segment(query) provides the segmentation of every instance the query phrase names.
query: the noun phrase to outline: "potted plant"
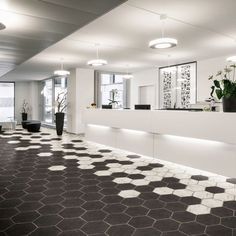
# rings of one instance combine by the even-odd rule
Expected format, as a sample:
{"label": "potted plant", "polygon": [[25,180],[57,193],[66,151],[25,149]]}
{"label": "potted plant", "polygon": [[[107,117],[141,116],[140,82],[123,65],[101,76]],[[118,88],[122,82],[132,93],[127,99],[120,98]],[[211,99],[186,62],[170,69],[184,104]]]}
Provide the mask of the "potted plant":
{"label": "potted plant", "polygon": [[213,75],[209,77],[209,80],[213,80],[213,85],[211,88],[211,97],[213,97],[214,93],[215,93],[218,99],[222,99],[223,109],[224,112],[236,112],[236,87],[235,74],[236,64],[225,67],[223,71],[219,71],[216,75],[216,79]]}
{"label": "potted plant", "polygon": [[24,98],[22,106],[22,113],[21,111],[22,117],[22,121],[24,121],[28,119],[28,115],[29,109],[30,111],[29,105]]}
{"label": "potted plant", "polygon": [[63,132],[64,122],[65,113],[64,112],[67,106],[67,92],[65,91],[60,92],[62,93],[58,93],[56,100],[57,112],[55,113],[55,117],[56,129],[57,135],[61,136]]}
{"label": "potted plant", "polygon": [[116,89],[112,89],[110,92],[110,96],[111,98],[107,100],[111,101],[109,103],[109,105],[112,105],[112,108],[116,108],[117,104],[118,106],[118,101],[115,100],[118,93],[118,90]]}

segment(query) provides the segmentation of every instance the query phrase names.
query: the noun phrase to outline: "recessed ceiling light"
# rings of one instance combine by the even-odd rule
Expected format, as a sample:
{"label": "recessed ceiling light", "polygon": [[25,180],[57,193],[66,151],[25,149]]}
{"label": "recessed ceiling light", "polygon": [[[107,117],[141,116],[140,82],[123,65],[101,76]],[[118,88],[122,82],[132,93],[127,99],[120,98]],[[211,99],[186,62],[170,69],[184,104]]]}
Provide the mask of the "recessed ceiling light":
{"label": "recessed ceiling light", "polygon": [[0,30],[4,30],[6,27],[3,23],[0,22]]}
{"label": "recessed ceiling light", "polygon": [[96,48],[96,59],[91,60],[87,62],[87,65],[96,67],[101,66],[107,65],[108,63],[107,61],[103,59],[99,59],[99,45],[96,44],[95,46]]}
{"label": "recessed ceiling light", "polygon": [[232,57],[228,57],[227,60],[229,62],[236,62],[236,56],[230,56]]}

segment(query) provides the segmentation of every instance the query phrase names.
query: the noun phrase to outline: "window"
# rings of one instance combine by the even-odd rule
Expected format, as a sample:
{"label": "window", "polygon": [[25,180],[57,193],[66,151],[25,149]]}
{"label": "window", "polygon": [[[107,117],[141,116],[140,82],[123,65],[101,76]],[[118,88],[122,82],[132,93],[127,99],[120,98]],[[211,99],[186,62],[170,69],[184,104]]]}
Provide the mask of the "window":
{"label": "window", "polygon": [[14,102],[15,96],[15,85],[12,81],[11,83],[5,82],[0,82],[0,121],[14,120],[14,110],[15,106]]}
{"label": "window", "polygon": [[[43,102],[43,116],[42,118],[44,122],[50,124],[54,123],[54,115],[57,111],[57,107],[55,105],[56,99],[58,95],[59,94],[63,92],[66,93],[67,91],[67,78],[61,77],[55,77],[57,78],[53,78],[45,80],[43,82],[42,98]],[[65,117],[65,125],[66,123],[66,115]],[[66,109],[64,111],[66,114]]]}
{"label": "window", "polygon": [[95,82],[96,80],[96,102],[99,108],[103,105],[107,105],[112,103],[112,101],[115,101],[117,105],[117,108],[123,108],[128,106],[128,99],[127,88],[129,84],[128,80],[124,79],[123,78],[123,74],[114,73],[102,72],[97,72]]}

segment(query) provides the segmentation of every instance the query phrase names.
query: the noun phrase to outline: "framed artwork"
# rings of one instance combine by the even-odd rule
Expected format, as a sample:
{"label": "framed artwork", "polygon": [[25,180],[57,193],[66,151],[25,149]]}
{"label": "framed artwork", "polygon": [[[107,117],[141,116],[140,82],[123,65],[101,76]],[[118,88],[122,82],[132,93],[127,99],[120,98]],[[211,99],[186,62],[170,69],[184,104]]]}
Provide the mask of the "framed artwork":
{"label": "framed artwork", "polygon": [[196,74],[197,62],[192,62],[164,67],[159,68],[159,106],[161,109],[166,108],[188,108],[192,104],[196,104],[197,97],[196,90],[196,84],[197,78]]}

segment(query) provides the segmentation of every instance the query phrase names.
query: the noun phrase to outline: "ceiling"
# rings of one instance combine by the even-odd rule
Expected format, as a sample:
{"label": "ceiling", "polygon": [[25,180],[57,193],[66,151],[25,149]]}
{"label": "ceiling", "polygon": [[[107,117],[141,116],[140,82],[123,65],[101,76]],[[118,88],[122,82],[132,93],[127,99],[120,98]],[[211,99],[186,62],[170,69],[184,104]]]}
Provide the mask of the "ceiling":
{"label": "ceiling", "polygon": [[[19,66],[13,71],[1,78],[7,80],[40,80],[48,77],[52,75],[53,71],[59,67],[60,58],[63,58],[67,69],[78,67],[86,68],[86,62],[95,57],[95,44],[100,44],[100,57],[104,59],[108,60],[108,65],[101,68],[102,70],[125,71],[127,64],[132,72],[165,65],[222,56],[228,56],[236,54],[236,19],[235,14],[236,4],[235,0],[168,0],[129,0],[116,8],[100,17],[44,50]],[[177,47],[163,50],[154,50],[148,48],[148,42],[151,40],[161,36],[161,27],[160,14],[167,14],[168,18],[165,23],[165,35],[171,37],[177,38],[179,43]],[[55,0],[47,0],[47,2],[61,4],[70,4],[77,1]],[[83,5],[83,10],[89,10]],[[87,0],[82,2],[92,2]]]}
{"label": "ceiling", "polygon": [[0,31],[0,76],[1,76],[12,70],[17,66],[38,53],[47,48],[68,35],[120,4],[127,0],[44,0],[0,0],[0,21],[6,26],[5,30]]}

